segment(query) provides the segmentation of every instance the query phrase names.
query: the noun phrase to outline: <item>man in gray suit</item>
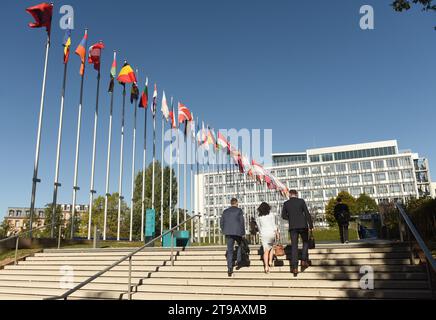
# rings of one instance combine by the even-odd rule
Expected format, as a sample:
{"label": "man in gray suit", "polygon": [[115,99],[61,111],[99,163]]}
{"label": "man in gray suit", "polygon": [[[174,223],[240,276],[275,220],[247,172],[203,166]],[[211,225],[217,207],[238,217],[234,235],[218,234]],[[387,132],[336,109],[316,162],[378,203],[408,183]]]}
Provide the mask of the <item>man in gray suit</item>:
{"label": "man in gray suit", "polygon": [[238,245],[237,260],[238,267],[242,262],[242,258],[241,245],[242,237],[245,236],[245,223],[243,210],[238,207],[238,200],[234,198],[231,201],[231,207],[225,210],[222,215],[220,222],[221,229],[223,233],[226,237],[227,247],[227,258],[228,276],[231,277],[233,273],[233,259],[234,245],[236,241]]}

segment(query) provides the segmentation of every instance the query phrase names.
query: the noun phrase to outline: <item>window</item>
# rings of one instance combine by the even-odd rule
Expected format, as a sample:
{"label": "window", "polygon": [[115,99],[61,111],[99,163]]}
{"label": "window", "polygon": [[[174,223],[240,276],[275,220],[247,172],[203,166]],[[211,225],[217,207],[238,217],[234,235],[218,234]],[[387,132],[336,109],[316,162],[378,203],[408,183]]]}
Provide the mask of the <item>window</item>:
{"label": "window", "polygon": [[316,190],[314,191],[313,192],[313,198],[323,198],[323,190]]}
{"label": "window", "polygon": [[297,180],[292,180],[288,181],[288,186],[290,189],[294,189],[298,188],[298,184]]}
{"label": "window", "polygon": [[281,169],[283,170],[278,170],[277,175],[279,177],[285,177],[287,172],[287,170],[285,170]]}
{"label": "window", "polygon": [[310,162],[317,163],[315,162],[320,162],[320,155],[311,155],[310,158]]}
{"label": "window", "polygon": [[336,178],[325,178],[324,181],[325,185],[328,186],[335,185],[336,183]]}
{"label": "window", "polygon": [[336,164],[336,172],[345,172],[346,170],[346,164],[342,163],[340,164]]}
{"label": "window", "polygon": [[355,188],[351,188],[350,191],[351,195],[353,195],[355,197],[359,197],[361,194],[361,188],[359,188],[353,187]]}
{"label": "window", "polygon": [[324,162],[328,162],[333,161],[333,154],[323,154],[322,157],[322,161]]}
{"label": "window", "polygon": [[368,183],[373,183],[374,179],[373,180],[373,175],[371,174],[365,174],[363,175],[362,176],[363,182]]}
{"label": "window", "polygon": [[10,210],[9,212],[9,216],[12,217],[15,213],[15,211],[14,210]]}
{"label": "window", "polygon": [[299,169],[300,173],[301,176],[305,176],[309,175],[309,168],[305,167],[303,168],[301,168]]}
{"label": "window", "polygon": [[350,176],[350,183],[359,183],[361,182],[360,177],[359,175],[352,175],[354,176]]}
{"label": "window", "polygon": [[318,166],[314,167],[312,167],[311,170],[312,174],[321,174],[321,168]]}
{"label": "window", "polygon": [[364,193],[368,195],[372,195],[376,192],[375,191],[374,187],[364,187]]}
{"label": "window", "polygon": [[376,181],[380,182],[382,181],[386,181],[386,173],[376,173],[375,176]]}
{"label": "window", "polygon": [[411,166],[411,160],[410,158],[406,158],[404,157],[399,159],[400,166],[406,167],[407,166]]}
{"label": "window", "polygon": [[355,163],[350,163],[349,166],[350,171],[358,171],[359,169],[359,163],[357,162],[353,162]]}
{"label": "window", "polygon": [[377,192],[380,194],[386,194],[388,193],[388,189],[386,185],[381,185],[383,186],[378,186],[377,188]]}
{"label": "window", "polygon": [[363,161],[365,162],[361,162],[361,166],[362,170],[370,170],[372,169],[372,165],[370,161]]}
{"label": "window", "polygon": [[348,183],[348,179],[347,176],[339,176],[338,179],[338,184],[346,184]]}
{"label": "window", "polygon": [[17,210],[16,212],[16,216],[19,217],[22,215],[22,211],[21,210]]}
{"label": "window", "polygon": [[295,168],[291,168],[293,169],[288,169],[288,175],[291,176],[297,176],[297,169]]}
{"label": "window", "polygon": [[389,172],[388,174],[390,182],[391,181],[396,181],[400,180],[400,173],[396,171],[392,172]]}
{"label": "window", "polygon": [[311,187],[310,186],[310,180],[308,179],[302,179],[304,180],[300,180],[300,187],[305,188]]}
{"label": "window", "polygon": [[386,159],[387,167],[390,168],[394,168],[398,167],[398,159],[388,159],[387,161]]}
{"label": "window", "polygon": [[409,192],[410,193],[415,192],[415,188],[413,184],[407,183],[408,184],[404,184],[403,187],[405,192]]}
{"label": "window", "polygon": [[325,191],[325,194],[327,198],[333,198],[337,196],[337,190],[335,189],[329,189]]}
{"label": "window", "polygon": [[335,168],[334,165],[327,165],[323,167],[323,172],[326,174],[334,173],[335,172]]}
{"label": "window", "polygon": [[384,169],[385,167],[385,165],[384,160],[378,160],[374,161],[374,167],[377,169]]}
{"label": "window", "polygon": [[393,193],[400,193],[401,191],[401,185],[397,184],[393,184],[395,185],[390,185],[390,192]]}
{"label": "window", "polygon": [[210,176],[208,180],[209,181],[209,185],[210,184],[214,183],[214,177],[212,176]]}
{"label": "window", "polygon": [[312,182],[312,187],[321,187],[322,183],[321,184],[321,179],[313,179]]}
{"label": "window", "polygon": [[311,199],[311,192],[309,191],[303,191],[301,194],[301,198],[306,199]]}
{"label": "window", "polygon": [[403,179],[411,179],[413,178],[413,174],[411,170],[404,170],[403,172],[402,170],[402,175]]}

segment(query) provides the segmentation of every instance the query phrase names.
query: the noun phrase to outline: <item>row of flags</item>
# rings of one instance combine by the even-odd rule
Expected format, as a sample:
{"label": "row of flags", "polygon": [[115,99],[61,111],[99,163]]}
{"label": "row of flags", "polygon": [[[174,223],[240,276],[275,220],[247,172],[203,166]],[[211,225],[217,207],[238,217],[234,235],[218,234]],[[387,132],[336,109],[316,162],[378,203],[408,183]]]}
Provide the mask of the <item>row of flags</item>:
{"label": "row of flags", "polygon": [[[178,104],[178,114],[177,119],[172,100],[169,106],[165,92],[163,92],[161,104],[161,109],[162,115],[172,128],[180,128],[184,123],[185,127],[185,136],[190,132],[199,145],[210,150],[225,152],[228,157],[233,161],[234,165],[238,167],[240,173],[245,174],[259,183],[265,183],[270,190],[277,190],[285,197],[289,195],[289,190],[281,181],[262,166],[254,160],[251,161],[238,150],[231,145],[220,131],[217,136],[212,128],[206,129],[203,122],[202,128],[195,128],[195,123],[193,115],[190,109],[180,102]],[[110,71],[110,77],[109,92],[114,92],[115,80],[125,87],[126,84],[131,84],[131,94],[130,99],[132,103],[139,100],[139,108],[147,109],[149,104],[148,77],[141,95],[140,93],[135,72],[128,62],[125,62],[117,77],[117,66],[116,53]],[[83,77],[85,68],[86,58],[88,58],[88,63],[93,65],[95,70],[100,73],[101,63],[101,55],[102,51],[105,47],[103,42],[101,41],[93,45],[87,50],[88,33],[85,30],[85,34],[75,52],[79,57],[81,61],[80,73]],[[34,18],[36,22],[28,24],[32,28],[38,28],[45,27],[49,38],[50,38],[50,30],[53,8],[52,4],[43,3],[26,9]],[[66,30],[63,42],[64,50],[64,63],[68,63],[70,55],[70,48],[72,43],[71,30]],[[155,83],[152,100],[151,111],[154,117],[156,117],[158,100],[158,90]]]}

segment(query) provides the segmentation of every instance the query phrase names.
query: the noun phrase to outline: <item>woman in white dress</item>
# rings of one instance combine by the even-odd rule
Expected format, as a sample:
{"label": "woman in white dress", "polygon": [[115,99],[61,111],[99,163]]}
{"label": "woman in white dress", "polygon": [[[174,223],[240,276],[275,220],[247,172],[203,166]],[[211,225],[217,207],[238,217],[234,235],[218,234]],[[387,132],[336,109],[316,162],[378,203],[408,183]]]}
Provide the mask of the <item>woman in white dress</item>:
{"label": "woman in white dress", "polygon": [[270,213],[271,209],[270,205],[264,202],[258,207],[258,217],[256,218],[256,222],[258,227],[262,243],[264,254],[263,258],[264,262],[265,273],[269,273],[273,263],[274,253],[273,247],[275,240],[278,236],[278,229],[275,220],[275,216]]}

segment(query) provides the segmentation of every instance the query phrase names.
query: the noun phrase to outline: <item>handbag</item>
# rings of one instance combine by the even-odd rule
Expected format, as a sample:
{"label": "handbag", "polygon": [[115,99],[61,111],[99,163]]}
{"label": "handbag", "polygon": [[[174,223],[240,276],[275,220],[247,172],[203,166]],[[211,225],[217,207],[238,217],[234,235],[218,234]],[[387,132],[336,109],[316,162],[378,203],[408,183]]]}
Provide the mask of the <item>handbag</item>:
{"label": "handbag", "polygon": [[273,248],[275,256],[280,257],[284,256],[286,255],[284,246],[281,244],[277,244],[273,246]]}
{"label": "handbag", "polygon": [[311,232],[309,238],[309,249],[315,249],[316,247],[315,239],[313,233],[314,232]]}

